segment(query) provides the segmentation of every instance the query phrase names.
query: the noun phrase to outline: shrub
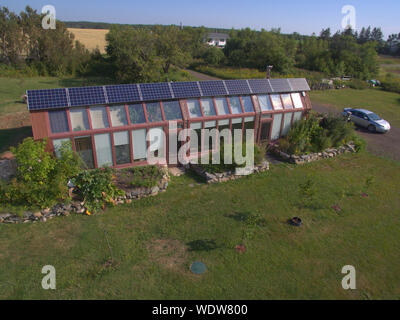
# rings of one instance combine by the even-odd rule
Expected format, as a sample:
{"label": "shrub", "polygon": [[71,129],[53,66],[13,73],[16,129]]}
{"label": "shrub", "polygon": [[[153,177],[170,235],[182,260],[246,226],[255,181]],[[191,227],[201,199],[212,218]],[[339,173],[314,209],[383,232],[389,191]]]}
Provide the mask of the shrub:
{"label": "shrub", "polygon": [[400,79],[396,79],[392,77],[387,77],[386,79],[381,82],[381,87],[382,85],[383,90],[391,92],[400,93]]}
{"label": "shrub", "polygon": [[115,198],[123,195],[123,191],[117,188],[113,182],[113,170],[109,168],[102,168],[88,171],[90,170],[83,171],[72,180],[77,189],[79,194],[85,203],[85,207],[91,212],[95,212],[103,208],[105,204],[115,205]]}
{"label": "shrub", "polygon": [[358,135],[354,133],[351,138],[350,140],[355,144],[355,148],[358,153],[361,152],[365,151],[367,145],[365,140]]}
{"label": "shrub", "polygon": [[369,88],[370,86],[367,82],[359,79],[354,79],[348,82],[348,86],[353,89],[359,90],[363,90]]}
{"label": "shrub", "polygon": [[80,160],[66,144],[61,148],[61,156],[58,160],[51,154],[46,151],[47,142],[46,140],[35,142],[32,138],[28,138],[16,148],[11,149],[16,157],[17,165],[17,176],[8,184],[3,184],[0,188],[0,201],[15,205],[33,208],[39,207],[40,208],[49,207],[58,201],[67,199],[68,195],[68,190],[67,183],[69,179],[80,171]]}

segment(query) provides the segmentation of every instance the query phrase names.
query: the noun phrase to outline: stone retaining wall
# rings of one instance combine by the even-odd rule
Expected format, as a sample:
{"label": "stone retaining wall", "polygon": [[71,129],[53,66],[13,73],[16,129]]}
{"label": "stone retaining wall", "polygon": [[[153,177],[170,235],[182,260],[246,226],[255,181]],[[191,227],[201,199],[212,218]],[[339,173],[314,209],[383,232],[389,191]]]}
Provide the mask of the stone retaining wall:
{"label": "stone retaining wall", "polygon": [[[87,211],[84,202],[77,201],[73,201],[68,204],[58,204],[50,208],[45,209],[36,212],[28,211],[19,216],[9,213],[0,213],[0,223],[7,223],[12,224],[34,222],[44,222],[55,217],[68,216],[72,214],[80,214],[84,215]],[[136,188],[129,190],[125,190],[125,195],[116,199],[114,204],[118,205],[126,203],[131,203],[133,199],[140,199],[145,197],[156,196],[161,192],[165,192],[168,187],[170,179],[167,167],[165,168],[163,177],[160,181],[157,186],[150,188]]]}
{"label": "stone retaining wall", "polygon": [[[245,175],[236,175],[235,172],[230,171],[221,173],[216,173],[212,174],[204,170],[201,166],[194,164],[190,164],[190,168],[197,174],[202,177],[205,178],[208,184],[224,182],[237,179],[242,177]],[[262,164],[255,166],[253,170],[248,174],[252,174],[269,170],[269,162],[265,161]]]}
{"label": "stone retaining wall", "polygon": [[271,148],[271,151],[278,155],[284,160],[291,163],[296,164],[303,164],[312,162],[317,161],[323,159],[333,158],[339,155],[346,153],[356,153],[357,151],[354,143],[349,143],[344,146],[337,148],[333,148],[327,149],[323,152],[315,153],[304,155],[296,156],[298,155],[291,155],[279,150],[279,147]]}

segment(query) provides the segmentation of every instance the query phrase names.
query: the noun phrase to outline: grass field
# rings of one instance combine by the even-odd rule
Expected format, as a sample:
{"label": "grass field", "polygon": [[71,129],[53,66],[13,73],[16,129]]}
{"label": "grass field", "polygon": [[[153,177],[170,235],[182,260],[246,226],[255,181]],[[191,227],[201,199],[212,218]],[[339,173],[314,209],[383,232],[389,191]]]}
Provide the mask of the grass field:
{"label": "grass field", "polygon": [[385,77],[386,75],[390,74],[396,77],[400,77],[400,58],[396,57],[386,56],[379,56],[378,60],[380,64],[380,75],[381,77]]}
{"label": "grass field", "polygon": [[342,111],[346,107],[356,107],[365,108],[375,112],[382,117],[390,121],[392,125],[400,127],[400,94],[388,92],[378,89],[355,90],[351,89],[344,89],[340,90],[313,91],[310,93],[312,102],[318,104],[323,104],[335,107],[338,111]]}
{"label": "grass field", "polygon": [[99,49],[101,53],[105,53],[105,49],[107,44],[106,41],[105,37],[109,30],[95,29],[84,29],[72,28],[68,28],[68,32],[69,31],[75,35],[75,39],[79,41],[84,44],[87,49],[92,50],[96,49],[97,48]]}
{"label": "grass field", "polygon": [[[344,156],[339,159],[327,160],[301,167],[286,165],[273,166],[270,172],[218,185],[199,184],[190,176],[174,177],[167,192],[156,198],[146,199],[116,208],[108,209],[105,213],[89,217],[74,216],[52,220],[45,223],[14,225],[0,225],[0,299],[256,299],[400,299],[399,223],[400,199],[398,195],[400,188],[400,164],[366,154]],[[299,209],[298,184],[310,177],[315,180],[319,199],[309,208]],[[250,213],[258,213],[263,219],[254,231],[253,237],[245,241],[247,251],[241,255],[233,249],[240,243]],[[344,265],[354,265],[357,271],[357,290],[344,291],[341,287],[341,270]],[[54,265],[57,273],[57,290],[41,290],[41,268],[45,265]],[[193,261],[203,261],[208,267],[207,273],[202,276],[191,275],[188,269]],[[366,174],[374,176],[375,182],[366,199],[360,196]],[[286,225],[286,220],[294,215],[303,217],[304,226],[296,228]],[[339,202],[343,210],[337,214],[331,206]]]}

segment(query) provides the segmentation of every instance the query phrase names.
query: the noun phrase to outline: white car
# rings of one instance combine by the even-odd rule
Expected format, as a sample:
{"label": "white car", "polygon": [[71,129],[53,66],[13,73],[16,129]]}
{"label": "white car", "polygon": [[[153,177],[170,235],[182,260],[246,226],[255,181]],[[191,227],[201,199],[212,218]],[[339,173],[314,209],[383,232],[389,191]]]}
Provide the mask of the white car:
{"label": "white car", "polygon": [[359,109],[345,108],[342,115],[348,118],[358,126],[366,128],[371,132],[375,132],[386,133],[390,131],[391,127],[388,121],[382,119],[374,113],[368,110],[363,109]]}

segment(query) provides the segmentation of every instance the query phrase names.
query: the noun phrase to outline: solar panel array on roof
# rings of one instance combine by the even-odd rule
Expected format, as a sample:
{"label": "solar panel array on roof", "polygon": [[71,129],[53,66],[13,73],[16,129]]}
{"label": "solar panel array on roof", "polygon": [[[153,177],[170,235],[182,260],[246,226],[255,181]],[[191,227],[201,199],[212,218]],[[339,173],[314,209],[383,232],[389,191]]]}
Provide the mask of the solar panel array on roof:
{"label": "solar panel array on roof", "polygon": [[304,79],[288,79],[288,80],[290,83],[293,91],[310,91],[310,88],[306,80]]}
{"label": "solar panel array on roof", "polygon": [[28,102],[28,106],[30,110],[35,110],[55,108],[64,107],[69,106],[67,96],[66,89],[48,89],[46,90],[27,90]]}
{"label": "solar panel array on roof", "polygon": [[226,80],[225,83],[228,90],[229,95],[249,94],[251,94],[250,88],[247,82],[247,80]]}
{"label": "solar panel array on roof", "polygon": [[249,80],[218,80],[194,82],[155,83],[143,84],[134,84],[107,86],[87,87],[63,89],[35,90],[27,90],[29,110],[52,109],[67,107],[100,105],[109,104],[143,102],[187,98],[238,95],[258,94],[309,91],[310,89],[306,79],[253,79]]}
{"label": "solar panel array on roof", "polygon": [[141,101],[140,95],[139,93],[138,86],[135,84],[128,84],[126,85],[125,85],[106,86],[106,91],[109,103],[117,103],[136,102]]}
{"label": "solar panel array on roof", "polygon": [[269,79],[274,92],[278,93],[281,92],[292,92],[292,90],[289,84],[288,79]]}
{"label": "solar panel array on roof", "polygon": [[215,80],[211,80],[213,81],[203,81],[199,82],[203,95],[204,96],[223,96],[228,94],[225,88],[223,81]]}
{"label": "solar panel array on roof", "polygon": [[201,95],[199,87],[197,83],[198,82],[172,82],[171,85],[175,98],[185,98],[200,97]]}
{"label": "solar panel array on roof", "polygon": [[87,106],[101,104],[106,104],[106,101],[103,87],[86,87],[70,88],[68,89],[70,102],[70,106]]}
{"label": "solar panel array on roof", "polygon": [[274,92],[274,91],[271,86],[270,81],[267,79],[250,79],[252,80],[248,80],[251,88],[254,94],[261,94],[270,93]]}
{"label": "solar panel array on roof", "polygon": [[143,100],[146,101],[159,100],[168,99],[172,99],[172,96],[170,88],[168,84],[169,83],[151,83],[149,84],[140,84],[140,88],[142,95]]}

